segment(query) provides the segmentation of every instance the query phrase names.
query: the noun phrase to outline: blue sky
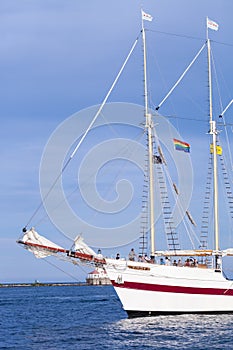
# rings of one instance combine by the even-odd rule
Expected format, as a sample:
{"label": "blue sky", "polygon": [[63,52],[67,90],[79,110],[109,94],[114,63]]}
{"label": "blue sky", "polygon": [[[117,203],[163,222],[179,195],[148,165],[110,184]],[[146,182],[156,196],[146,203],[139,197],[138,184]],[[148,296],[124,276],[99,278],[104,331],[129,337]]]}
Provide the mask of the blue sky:
{"label": "blue sky", "polygon": [[[15,241],[19,237],[21,230],[40,202],[39,179],[39,167],[44,148],[50,136],[57,126],[73,114],[85,108],[98,104],[102,101],[141,29],[141,19],[140,10],[142,2],[137,0],[119,1],[40,0],[2,0],[0,4],[0,39],[1,97],[0,114],[2,126],[0,130],[1,154],[1,204],[0,259],[0,282],[31,281],[38,279],[44,281],[83,280],[87,272],[64,263],[56,263],[61,270],[36,258],[16,245]],[[143,9],[154,17],[154,21],[145,25],[152,30],[159,32],[153,42],[158,51],[156,58],[164,83],[155,85],[157,94],[153,103],[159,103],[167,92],[166,88],[173,84],[203,44],[205,37],[205,21],[206,15],[220,24],[219,32],[210,32],[211,39],[221,43],[233,44],[232,35],[232,19],[233,5],[232,0],[188,0],[148,0],[143,2]],[[196,80],[201,79],[195,70],[189,81],[183,83],[183,92],[175,94],[168,106],[164,106],[163,112],[184,115],[189,109],[189,91],[194,92],[197,110],[192,110],[190,117],[196,116],[200,108],[197,104],[206,101],[206,96],[201,95]],[[136,59],[132,58],[132,68],[127,68],[126,72],[109,101],[143,103],[142,90],[137,91],[141,68],[136,68]],[[232,47],[225,45],[216,45],[217,59],[224,59],[220,74],[224,87],[222,105],[226,106],[231,98],[233,80],[232,65]],[[188,141],[194,131],[185,123],[176,125]],[[69,244],[63,235],[57,234],[52,224],[50,228],[56,242]],[[191,40],[169,36],[163,33],[179,34],[196,38]],[[199,211],[199,195],[194,193],[193,209]],[[196,136],[197,147],[194,153],[196,160],[201,151],[201,144]],[[201,124],[201,132],[205,132],[205,125]],[[140,44],[136,57],[140,52]],[[195,179],[200,180],[201,175]]]}

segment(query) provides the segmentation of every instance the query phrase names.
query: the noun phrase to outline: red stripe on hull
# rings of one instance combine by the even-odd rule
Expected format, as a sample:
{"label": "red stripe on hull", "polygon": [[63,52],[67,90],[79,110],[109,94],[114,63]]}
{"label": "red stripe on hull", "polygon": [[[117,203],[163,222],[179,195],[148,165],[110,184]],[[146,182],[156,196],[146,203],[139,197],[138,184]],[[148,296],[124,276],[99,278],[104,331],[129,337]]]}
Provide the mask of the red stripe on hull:
{"label": "red stripe on hull", "polygon": [[154,284],[150,284],[134,282],[125,282],[121,284],[119,284],[112,280],[112,284],[114,287],[130,289],[149,291],[161,292],[174,293],[192,294],[211,295],[218,295],[233,296],[233,289],[228,289],[210,288],[188,287],[178,286],[162,285]]}

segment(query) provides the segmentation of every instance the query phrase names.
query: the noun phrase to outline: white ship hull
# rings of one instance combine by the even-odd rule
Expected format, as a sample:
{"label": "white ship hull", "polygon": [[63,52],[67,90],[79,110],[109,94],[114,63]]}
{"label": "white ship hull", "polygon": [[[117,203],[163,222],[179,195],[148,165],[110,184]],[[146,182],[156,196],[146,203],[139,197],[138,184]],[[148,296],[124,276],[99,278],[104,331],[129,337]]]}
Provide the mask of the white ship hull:
{"label": "white ship hull", "polygon": [[233,312],[233,281],[227,280],[220,272],[213,269],[196,268],[188,267],[164,266],[154,264],[131,262],[120,260],[107,259],[106,270],[125,311],[132,317],[143,315],[146,316],[164,314],[199,313],[226,313]]}

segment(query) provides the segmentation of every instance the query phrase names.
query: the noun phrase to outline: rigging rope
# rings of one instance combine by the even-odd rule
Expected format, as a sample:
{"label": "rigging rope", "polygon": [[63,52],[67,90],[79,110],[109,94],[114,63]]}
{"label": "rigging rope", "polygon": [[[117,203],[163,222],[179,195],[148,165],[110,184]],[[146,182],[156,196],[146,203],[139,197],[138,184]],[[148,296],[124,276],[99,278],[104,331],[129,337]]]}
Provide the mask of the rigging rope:
{"label": "rigging rope", "polygon": [[[185,216],[185,214],[187,210],[187,208],[184,208],[182,204],[179,196],[176,190],[173,185],[174,183],[172,180],[167,167],[165,166],[164,165],[163,170],[166,176],[171,189],[171,192],[175,201],[177,204],[178,211],[181,217]],[[195,249],[195,245],[190,233],[187,225],[185,221],[186,220],[183,220],[183,224],[186,231],[189,237],[189,239],[192,245],[193,249]],[[190,230],[197,242],[200,243],[200,241],[194,230],[192,226],[189,225]],[[160,147],[161,147],[158,135],[157,136],[156,130],[154,130],[154,134],[156,142],[156,144]]]}
{"label": "rigging rope", "polygon": [[231,152],[229,138],[228,132],[226,127],[227,125],[225,121],[225,117],[224,115],[229,108],[233,102],[233,98],[223,110],[223,106],[220,91],[218,77],[214,59],[212,49],[211,51],[211,56],[213,64],[215,75],[216,84],[220,102],[220,107],[222,111],[219,116],[219,118],[223,118],[223,120],[224,124],[223,124],[226,137],[227,146],[229,157],[230,162],[231,170],[233,170],[233,165]]}
{"label": "rigging rope", "polygon": [[34,212],[33,214],[28,221],[24,228],[25,229],[29,224],[35,216],[42,206],[45,200],[49,195],[56,184],[62,175],[64,171],[78,150],[83,141],[84,140],[100,114],[109,97],[117,82],[129,59],[137,44],[139,39],[139,35],[135,41],[130,50],[125,60],[118,73],[109,90],[99,108],[91,122],[88,127],[86,131],[83,135],[81,139],[68,159],[52,185],[45,196],[42,199],[40,204]]}
{"label": "rigging rope", "polygon": [[228,153],[229,154],[231,170],[233,170],[233,163],[232,159],[231,150],[230,146],[229,137],[226,126],[227,126],[227,125],[225,121],[225,117],[224,115],[227,110],[231,105],[233,103],[233,99],[232,99],[223,111],[220,116],[221,117],[223,118],[224,124],[224,128],[226,137]]}
{"label": "rigging rope", "polygon": [[[43,259],[43,261],[50,265],[54,267],[68,276],[80,283],[82,281],[79,281],[76,277],[62,269],[55,264],[45,259]],[[79,266],[85,273],[85,274],[87,273],[79,264]]]}
{"label": "rigging rope", "polygon": [[159,104],[156,108],[156,110],[158,110],[171,94],[181,81],[191,67],[199,56],[205,47],[206,46],[206,42],[201,48],[194,58],[182,74],[175,84],[170,90],[164,98]]}
{"label": "rigging rope", "polygon": [[[174,33],[168,32],[159,31],[155,30],[148,29],[146,30],[153,33],[157,33],[166,35],[176,37],[191,39],[195,40],[199,40],[203,41],[204,40],[203,37],[197,37],[181,34]],[[210,40],[214,43],[226,46],[233,47],[233,44],[229,43],[222,42],[214,40]]]}

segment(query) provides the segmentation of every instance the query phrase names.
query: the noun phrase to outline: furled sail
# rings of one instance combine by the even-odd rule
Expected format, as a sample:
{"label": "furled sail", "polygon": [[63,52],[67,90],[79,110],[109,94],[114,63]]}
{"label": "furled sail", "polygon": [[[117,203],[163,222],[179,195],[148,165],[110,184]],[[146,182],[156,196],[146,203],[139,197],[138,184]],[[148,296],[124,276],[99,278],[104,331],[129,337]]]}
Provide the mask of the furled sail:
{"label": "furled sail", "polygon": [[94,256],[96,256],[96,253],[84,242],[83,237],[79,235],[75,238],[72,248],[71,246],[71,251],[83,253],[81,254],[88,254]]}
{"label": "furled sail", "polygon": [[82,261],[99,264],[105,264],[105,260],[102,254],[97,253],[88,246],[80,235],[76,237],[72,246],[70,249],[66,249],[60,246],[49,240],[43,236],[38,234],[34,228],[28,230],[24,229],[23,231],[24,233],[22,238],[17,241],[17,243],[22,244],[25,248],[31,252],[38,258],[44,258],[52,255],[62,259],[67,260],[73,263],[79,259],[79,261]]}
{"label": "furled sail", "polygon": [[67,252],[67,250],[60,246],[54,243],[43,236],[38,234],[33,227],[32,228],[26,231],[23,236],[18,242],[19,243],[24,244],[25,248],[29,250],[31,252],[38,258],[44,258],[58,252],[65,253]]}

